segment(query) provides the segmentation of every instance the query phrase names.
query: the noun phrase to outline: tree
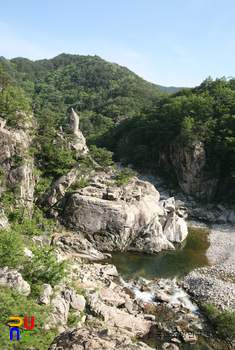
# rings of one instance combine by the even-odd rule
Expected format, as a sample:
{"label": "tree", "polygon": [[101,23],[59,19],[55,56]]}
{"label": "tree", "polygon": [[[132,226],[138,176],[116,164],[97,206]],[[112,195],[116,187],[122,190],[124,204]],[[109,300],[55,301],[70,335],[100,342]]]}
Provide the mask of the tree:
{"label": "tree", "polygon": [[90,154],[95,161],[101,166],[103,166],[105,167],[113,164],[114,163],[112,159],[113,154],[114,153],[109,151],[105,148],[97,148],[97,146],[95,145],[91,145],[90,148]]}
{"label": "tree", "polygon": [[21,238],[18,233],[14,231],[0,230],[0,266],[7,266],[10,268],[15,268],[19,266],[21,264],[24,259],[24,253],[23,248],[24,246]]}

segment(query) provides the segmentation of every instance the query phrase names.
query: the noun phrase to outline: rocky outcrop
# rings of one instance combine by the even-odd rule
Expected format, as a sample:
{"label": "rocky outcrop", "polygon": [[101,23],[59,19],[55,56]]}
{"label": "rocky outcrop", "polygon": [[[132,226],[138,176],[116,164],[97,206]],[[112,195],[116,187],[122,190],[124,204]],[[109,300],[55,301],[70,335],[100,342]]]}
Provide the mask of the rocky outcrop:
{"label": "rocky outcrop", "polygon": [[63,224],[72,229],[83,233],[96,249],[104,251],[121,250],[142,251],[151,253],[174,248],[171,242],[180,242],[184,240],[187,235],[187,228],[184,220],[179,218],[175,212],[174,200],[159,203],[159,193],[152,184],[142,181],[135,177],[131,178],[126,184],[117,187],[115,170],[111,168],[108,173],[92,171],[90,174],[86,175],[89,180],[89,185],[81,189],[70,191],[72,185],[81,174],[79,167],[73,169],[66,175],[57,180],[51,187],[44,197],[43,201],[43,205],[49,208],[48,212],[50,216],[58,218]]}
{"label": "rocky outcrop", "polygon": [[77,234],[75,235],[72,233],[67,232],[65,235],[61,234],[62,235],[56,234],[52,235],[51,245],[55,245],[60,251],[63,254],[68,254],[73,257],[75,257],[78,259],[87,259],[91,261],[102,260],[107,259],[105,258],[110,257],[110,254],[108,254],[102,253],[93,247],[95,246],[81,235]]}
{"label": "rocky outcrop", "polygon": [[9,227],[9,223],[7,218],[5,214],[3,209],[0,209],[0,230],[3,229],[7,229],[8,231]]}
{"label": "rocky outcrop", "polygon": [[79,129],[79,117],[73,109],[72,107],[68,127],[73,137],[71,138],[70,139],[68,143],[68,147],[77,151],[79,156],[79,154],[85,154],[89,151],[87,146],[86,145],[86,140],[82,133]]}
{"label": "rocky outcrop", "polygon": [[175,142],[171,143],[171,151],[170,158],[177,176],[178,182],[182,190],[187,194],[193,195],[198,198],[205,198],[210,200],[215,195],[218,185],[219,179],[213,178],[210,173],[204,169],[206,162],[206,155],[203,143],[199,141],[194,141],[191,147],[187,146],[183,146]]}
{"label": "rocky outcrop", "polygon": [[3,193],[5,188],[8,189],[18,185],[19,201],[24,205],[28,205],[32,204],[34,191],[35,181],[33,173],[33,161],[28,154],[29,149],[31,141],[31,137],[28,131],[21,129],[13,129],[5,126],[4,122],[1,118],[0,123],[0,166],[4,173],[1,177],[0,183],[2,188]]}
{"label": "rocky outcrop", "polygon": [[30,285],[23,279],[21,274],[15,270],[10,270],[7,266],[0,269],[0,285],[5,285],[12,289],[14,288],[19,291],[19,292],[28,296],[30,293]]}
{"label": "rocky outcrop", "polygon": [[87,328],[74,328],[68,330],[61,334],[55,339],[51,345],[48,350],[81,350],[85,349],[94,350],[122,350],[126,349],[131,350],[152,350],[147,345],[141,342],[134,344],[133,345],[129,337],[119,334],[112,332],[107,329],[100,331]]}

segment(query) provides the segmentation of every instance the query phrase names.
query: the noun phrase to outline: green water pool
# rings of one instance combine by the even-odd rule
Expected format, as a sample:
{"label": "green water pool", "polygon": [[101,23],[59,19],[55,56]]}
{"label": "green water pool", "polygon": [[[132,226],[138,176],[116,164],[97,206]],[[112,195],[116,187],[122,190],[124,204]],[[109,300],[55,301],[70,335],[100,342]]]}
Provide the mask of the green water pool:
{"label": "green water pool", "polygon": [[209,242],[207,241],[207,237],[209,230],[205,228],[193,227],[188,228],[189,233],[185,241],[180,244],[174,244],[175,248],[175,251],[164,251],[154,254],[128,253],[112,252],[112,257],[111,261],[117,268],[119,273],[125,280],[133,278],[137,280],[142,277],[148,280],[151,280],[155,278],[166,278],[181,277],[187,274],[193,269],[204,266],[208,266],[209,262],[205,254],[209,246]]}

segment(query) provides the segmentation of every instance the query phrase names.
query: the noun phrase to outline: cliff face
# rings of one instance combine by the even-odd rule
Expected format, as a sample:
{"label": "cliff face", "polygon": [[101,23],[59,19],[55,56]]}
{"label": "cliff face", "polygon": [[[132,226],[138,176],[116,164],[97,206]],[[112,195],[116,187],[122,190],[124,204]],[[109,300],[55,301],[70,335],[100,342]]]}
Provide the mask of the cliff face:
{"label": "cliff face", "polygon": [[203,143],[199,141],[196,141],[192,143],[191,147],[187,146],[183,146],[176,142],[172,142],[171,145],[170,155],[168,159],[165,154],[160,154],[160,166],[166,168],[169,164],[173,165],[174,170],[177,177],[178,182],[183,192],[187,194],[191,195],[197,198],[206,199],[211,200],[215,195],[218,187],[219,179],[217,178],[213,178],[212,173],[204,169],[206,162],[206,155]]}
{"label": "cliff face", "polygon": [[34,167],[32,158],[29,154],[29,150],[32,139],[28,131],[24,131],[23,129],[13,129],[5,126],[5,120],[0,119],[0,166],[4,173],[1,177],[1,183],[0,192],[4,192],[5,190],[10,189],[17,185],[18,187],[19,201],[25,206],[27,205],[31,207],[33,200],[35,182],[35,178],[33,172]]}

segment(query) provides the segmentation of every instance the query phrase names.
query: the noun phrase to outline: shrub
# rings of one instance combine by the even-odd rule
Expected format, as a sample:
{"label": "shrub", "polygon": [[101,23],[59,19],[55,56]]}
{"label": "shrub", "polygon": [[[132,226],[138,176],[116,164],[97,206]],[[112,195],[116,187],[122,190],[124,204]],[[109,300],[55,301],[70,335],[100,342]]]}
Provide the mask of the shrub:
{"label": "shrub", "polygon": [[116,184],[119,186],[123,185],[132,177],[137,175],[137,174],[134,170],[127,168],[125,168],[121,171],[116,171]]}
{"label": "shrub", "polygon": [[40,249],[35,249],[37,248],[32,249],[34,255],[32,259],[28,260],[24,267],[23,276],[27,282],[33,285],[40,285],[44,283],[48,283],[53,287],[59,283],[62,278],[66,276],[66,272],[65,271],[68,265],[68,261],[63,261],[58,263],[56,256],[53,252],[56,248],[47,246]]}
{"label": "shrub", "polygon": [[71,191],[77,190],[81,188],[83,188],[87,186],[89,186],[89,180],[87,179],[80,179],[82,180],[78,181],[71,185],[70,190],[71,188]]}
{"label": "shrub", "polygon": [[69,313],[67,322],[69,326],[71,326],[76,325],[79,321],[77,316],[75,315],[70,314]]}
{"label": "shrub", "polygon": [[105,148],[97,148],[97,146],[95,145],[91,145],[90,148],[90,154],[92,157],[100,166],[105,167],[106,167],[113,164],[114,163],[112,159],[113,154],[114,153],[109,151]]}
{"label": "shrub", "polygon": [[204,310],[208,318],[209,318],[218,334],[219,337],[223,339],[229,338],[231,340],[235,340],[235,312],[223,311],[220,313],[216,308],[215,309],[211,303],[208,303],[203,306]]}
{"label": "shrub", "polygon": [[[53,340],[58,334],[56,329],[45,330],[44,327],[49,316],[53,308],[43,305],[38,305],[37,302],[29,299],[25,296],[20,294],[5,287],[0,287],[0,349],[24,350],[30,346],[37,348],[41,350],[47,350],[49,346]],[[25,340],[21,339],[21,337],[19,341],[11,341],[9,335],[9,331],[10,317],[20,317],[24,320],[24,317],[31,317],[34,316],[34,329],[33,327],[34,334],[31,334],[30,337],[34,337],[34,340]],[[20,333],[25,330],[24,324],[19,327]],[[15,323],[14,321],[11,322]]]}
{"label": "shrub", "polygon": [[23,248],[24,248],[23,242],[21,238],[17,232],[13,231],[1,230],[0,233],[0,266],[7,266],[10,268],[15,268],[19,266],[23,261],[25,259],[24,254]]}

